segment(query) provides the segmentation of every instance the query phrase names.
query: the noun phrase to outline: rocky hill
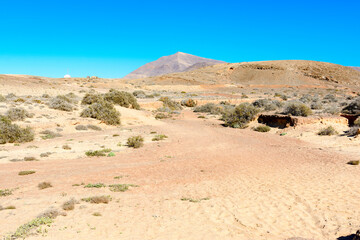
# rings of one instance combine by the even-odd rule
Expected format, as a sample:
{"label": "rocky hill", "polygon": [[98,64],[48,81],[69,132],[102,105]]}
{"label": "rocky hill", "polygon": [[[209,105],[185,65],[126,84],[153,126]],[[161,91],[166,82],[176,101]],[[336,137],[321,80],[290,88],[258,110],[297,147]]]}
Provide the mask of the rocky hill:
{"label": "rocky hill", "polygon": [[135,79],[148,77],[157,76],[165,74],[188,71],[207,66],[216,65],[214,64],[226,63],[221,61],[204,58],[180,52],[176,52],[178,53],[168,56],[162,57],[155,61],[146,64],[137,69],[124,77],[126,79]]}

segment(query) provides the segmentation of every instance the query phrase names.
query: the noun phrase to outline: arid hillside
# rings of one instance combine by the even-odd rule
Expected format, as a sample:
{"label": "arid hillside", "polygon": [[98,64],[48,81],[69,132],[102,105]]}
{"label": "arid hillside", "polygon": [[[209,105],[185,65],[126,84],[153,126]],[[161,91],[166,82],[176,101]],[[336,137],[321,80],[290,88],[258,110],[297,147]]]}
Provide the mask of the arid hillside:
{"label": "arid hillside", "polygon": [[151,84],[187,84],[191,85],[202,84],[233,84],[256,85],[288,85],[292,86],[305,85],[315,85],[340,84],[348,86],[359,86],[360,82],[360,72],[345,66],[329,63],[312,61],[294,60],[285,60],[283,61],[273,61],[251,62],[219,64],[202,68],[189,72],[176,73],[164,75],[156,77],[134,80],[136,82],[141,82]]}

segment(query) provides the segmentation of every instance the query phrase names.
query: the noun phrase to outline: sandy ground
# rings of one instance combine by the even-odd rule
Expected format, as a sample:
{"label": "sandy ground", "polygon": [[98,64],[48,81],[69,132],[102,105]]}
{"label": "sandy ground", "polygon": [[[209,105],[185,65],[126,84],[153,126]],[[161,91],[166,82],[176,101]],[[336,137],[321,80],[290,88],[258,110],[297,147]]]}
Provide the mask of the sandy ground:
{"label": "sandy ground", "polygon": [[[51,207],[59,209],[63,202],[73,197],[78,200],[95,195],[111,195],[112,201],[108,204],[91,204],[80,201],[73,211],[68,211],[66,216],[58,216],[46,233],[31,236],[27,239],[284,239],[292,237],[300,237],[312,239],[333,239],[353,233],[360,228],[359,188],[360,180],[359,176],[360,168],[345,164],[349,160],[353,160],[354,156],[351,152],[341,153],[319,147],[293,137],[255,132],[249,129],[243,130],[224,128],[217,119],[198,119],[196,114],[184,110],[177,120],[168,119],[157,125],[145,125],[131,126],[132,131],[147,133],[154,131],[165,134],[170,138],[163,142],[149,142],[142,148],[134,150],[126,149],[114,157],[104,157],[69,159],[52,159],[33,162],[2,162],[0,170],[0,188],[17,188],[12,195],[0,198],[0,206],[14,205],[17,209],[0,211],[0,236],[14,231],[20,225],[27,222]],[[125,192],[112,192],[107,188],[84,188],[72,184],[87,183],[101,182],[105,184],[123,183],[139,185]],[[37,184],[43,181],[51,181],[53,188],[38,190]],[[35,174],[24,176],[16,175],[21,170],[36,170]],[[181,200],[183,197],[202,201],[192,202]],[[93,216],[93,212],[100,212],[102,216]],[[113,178],[122,175],[120,179]]]}

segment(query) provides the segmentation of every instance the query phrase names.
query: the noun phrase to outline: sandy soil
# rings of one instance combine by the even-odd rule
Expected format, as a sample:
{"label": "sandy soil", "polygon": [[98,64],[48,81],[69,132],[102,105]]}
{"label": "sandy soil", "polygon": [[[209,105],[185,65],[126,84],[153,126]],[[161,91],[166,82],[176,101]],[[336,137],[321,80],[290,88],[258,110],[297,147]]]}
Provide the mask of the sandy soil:
{"label": "sandy soil", "polygon": [[[284,239],[296,236],[315,239],[332,239],[352,233],[360,227],[359,188],[359,168],[345,164],[352,156],[318,148],[308,143],[290,137],[259,133],[249,130],[239,130],[221,127],[219,121],[212,119],[198,119],[194,113],[185,111],[178,120],[168,120],[157,126],[135,126],[136,131],[148,132],[152,131],[163,132],[170,137],[166,142],[150,143],[137,150],[125,151],[115,157],[109,157],[51,160],[47,161],[6,163],[1,164],[0,175],[1,188],[18,188],[13,195],[1,198],[1,205],[15,205],[17,210],[0,211],[1,230],[0,235],[13,231],[21,224],[30,220],[50,207],[59,208],[63,202],[73,197],[77,199],[100,194],[111,195],[112,201],[108,204],[92,204],[82,202],[65,216],[59,216],[45,234],[28,237],[31,239],[211,239]],[[80,182],[89,183],[126,183],[140,185],[126,192],[116,193],[110,192],[108,188],[92,189],[71,186]],[[37,183],[50,180],[54,187],[42,190],[37,190]],[[36,174],[25,176],[17,176],[18,170],[36,170]],[[181,198],[206,199],[199,202],[182,201]],[[91,215],[95,212],[99,212],[103,215],[99,217]],[[113,178],[120,175],[125,177],[118,179]]]}

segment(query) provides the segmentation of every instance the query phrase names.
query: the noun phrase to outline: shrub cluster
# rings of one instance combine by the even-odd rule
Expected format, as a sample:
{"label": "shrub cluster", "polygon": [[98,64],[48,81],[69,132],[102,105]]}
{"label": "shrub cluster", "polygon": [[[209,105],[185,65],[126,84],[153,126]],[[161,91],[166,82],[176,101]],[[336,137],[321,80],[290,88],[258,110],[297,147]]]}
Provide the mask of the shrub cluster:
{"label": "shrub cluster", "polygon": [[112,103],[104,100],[103,99],[101,100],[93,103],[83,110],[80,115],[82,117],[88,117],[100,120],[106,124],[111,125],[119,125],[120,123],[120,113],[117,111]]}
{"label": "shrub cluster", "polygon": [[129,138],[128,138],[127,142],[127,146],[130,147],[135,148],[139,148],[143,146],[143,144],[144,140],[142,136],[134,136]]}
{"label": "shrub cluster", "polygon": [[222,115],[222,119],[225,123],[223,125],[235,128],[246,128],[248,123],[253,120],[254,120],[256,116],[259,112],[260,110],[252,105],[251,105],[247,103],[242,103],[234,108],[223,112]]}
{"label": "shrub cluster", "polygon": [[64,111],[72,111],[74,108],[73,104],[73,100],[66,96],[62,95],[59,95],[54,98],[51,99],[49,103],[49,107],[53,109]]}
{"label": "shrub cluster", "polygon": [[0,144],[11,143],[15,143],[28,142],[33,141],[34,137],[34,133],[32,129],[29,127],[23,128],[15,124],[12,124],[10,119],[8,117],[0,115]]}
{"label": "shrub cluster", "polygon": [[301,116],[306,117],[312,114],[312,112],[310,108],[306,105],[302,103],[289,103],[285,108],[283,112],[283,114],[290,114],[294,116]]}
{"label": "shrub cluster", "polygon": [[105,100],[121,106],[124,107],[129,108],[130,106],[134,109],[140,109],[140,107],[138,103],[137,104],[137,100],[134,96],[134,95],[127,92],[115,90],[116,89],[110,89],[108,93],[104,94],[104,98]]}
{"label": "shrub cluster", "polygon": [[34,114],[31,114],[23,108],[11,108],[6,112],[6,116],[12,121],[22,121],[26,119],[24,118],[30,118],[34,116]]}
{"label": "shrub cluster", "polygon": [[158,100],[162,102],[163,102],[163,108],[161,109],[159,109],[159,111],[168,112],[170,111],[181,110],[182,108],[180,104],[172,100],[168,97],[162,97]]}
{"label": "shrub cluster", "polygon": [[217,105],[213,103],[206,103],[206,104],[199,106],[197,106],[194,110],[194,112],[198,112],[214,114],[221,114],[222,112],[222,107]]}
{"label": "shrub cluster", "polygon": [[321,129],[318,133],[318,135],[323,136],[329,136],[338,134],[338,133],[333,126],[328,126],[327,128]]}
{"label": "shrub cluster", "polygon": [[352,114],[359,114],[360,112],[360,97],[359,97],[356,99],[347,106],[344,108],[342,110],[343,113]]}

